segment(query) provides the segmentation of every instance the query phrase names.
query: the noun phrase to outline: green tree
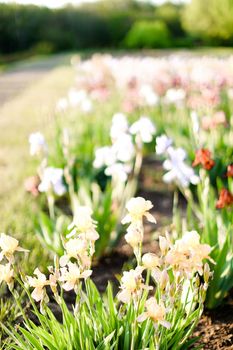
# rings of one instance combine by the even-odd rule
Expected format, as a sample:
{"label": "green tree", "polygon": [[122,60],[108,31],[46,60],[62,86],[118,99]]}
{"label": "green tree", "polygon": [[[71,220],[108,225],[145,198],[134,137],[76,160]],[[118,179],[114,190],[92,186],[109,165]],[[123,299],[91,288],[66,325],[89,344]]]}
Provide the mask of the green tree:
{"label": "green tree", "polygon": [[199,37],[214,39],[222,39],[223,41],[227,41],[233,37],[233,0],[192,0],[184,9],[182,17],[182,24],[185,30],[192,35]]}
{"label": "green tree", "polygon": [[155,15],[156,19],[160,19],[166,23],[170,31],[174,37],[184,36],[184,31],[181,25],[181,12],[183,8],[183,5],[178,5],[171,3],[167,2],[157,7],[155,11]]}

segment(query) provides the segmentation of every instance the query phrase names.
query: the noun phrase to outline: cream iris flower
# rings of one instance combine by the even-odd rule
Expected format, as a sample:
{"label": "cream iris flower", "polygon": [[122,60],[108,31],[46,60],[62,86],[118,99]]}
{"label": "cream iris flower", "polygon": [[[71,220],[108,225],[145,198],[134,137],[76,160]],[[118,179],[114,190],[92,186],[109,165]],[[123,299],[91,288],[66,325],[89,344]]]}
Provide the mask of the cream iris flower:
{"label": "cream iris flower", "polygon": [[7,284],[10,290],[13,286],[13,280],[14,272],[11,266],[11,264],[7,264],[5,265],[0,265],[0,285],[3,282],[7,283]]}
{"label": "cream iris flower", "polygon": [[126,206],[128,213],[122,220],[122,224],[131,223],[139,221],[142,221],[143,216],[144,216],[148,219],[147,220],[153,223],[157,223],[154,217],[149,213],[149,210],[153,207],[152,202],[141,197],[137,197],[135,198],[131,198],[128,202]]}
{"label": "cream iris flower", "polygon": [[33,274],[37,277],[33,277],[29,276],[27,278],[29,286],[34,288],[33,292],[32,293],[32,298],[38,302],[41,301],[45,300],[47,296],[45,287],[51,283],[46,279],[46,276],[38,269],[40,268],[36,268]]}
{"label": "cream iris flower", "polygon": [[92,273],[92,270],[86,270],[82,272],[77,264],[69,262],[67,265],[67,267],[64,267],[60,269],[61,275],[59,279],[62,283],[62,288],[67,291],[69,291],[75,288],[79,282],[80,279],[85,279],[89,277]]}
{"label": "cream iris flower", "polygon": [[64,245],[65,250],[65,254],[60,258],[60,266],[63,267],[68,263],[71,258],[75,258],[76,260],[80,259],[82,263],[86,263],[83,265],[90,265],[91,262],[87,252],[88,250],[88,246],[87,241],[84,240],[79,238],[75,238],[68,240]]}
{"label": "cream iris flower", "polygon": [[183,272],[186,276],[191,277],[193,273],[198,272],[199,274],[203,274],[203,260],[207,259],[214,263],[214,262],[209,256],[211,249],[210,245],[200,243],[200,238],[199,234],[195,231],[191,231],[185,233],[183,237],[175,242],[175,244],[166,255],[166,262],[174,268],[178,269]]}
{"label": "cream iris flower", "polygon": [[85,239],[95,242],[99,237],[99,235],[96,230],[96,223],[92,218],[92,213],[93,213],[91,208],[85,206],[81,206],[79,207],[78,207],[74,216],[73,221],[68,228],[72,230],[70,234],[66,237],[70,238],[76,234],[83,234],[85,237]]}
{"label": "cream iris flower", "polygon": [[152,269],[158,267],[160,264],[159,257],[155,254],[151,253],[147,253],[143,255],[142,259],[142,263],[144,267],[148,269]]}
{"label": "cream iris flower", "polygon": [[143,241],[143,230],[141,224],[140,225],[137,221],[136,223],[132,223],[127,229],[127,234],[126,232],[125,238],[126,242],[133,247],[134,250],[138,245],[140,243]]}
{"label": "cream iris flower", "polygon": [[0,257],[0,262],[4,257],[11,263],[15,262],[14,261],[14,253],[17,251],[23,252],[27,252],[28,251],[24,249],[19,246],[19,241],[16,239],[10,236],[5,234],[6,233],[1,233],[0,238],[0,247],[2,251],[1,250]]}
{"label": "cream iris flower", "polygon": [[124,270],[123,275],[121,281],[121,291],[118,293],[117,298],[124,303],[126,303],[130,302],[131,298],[134,298],[141,295],[142,290],[146,287],[145,286],[143,282],[142,275],[141,275],[143,268],[139,267],[138,266],[135,270],[125,271]]}
{"label": "cream iris flower", "polygon": [[147,319],[151,319],[154,325],[154,327],[157,327],[159,323],[160,324],[166,328],[170,328],[171,326],[171,324],[167,321],[165,320],[166,312],[165,306],[162,304],[158,304],[155,298],[153,297],[152,297],[148,299],[145,304],[146,310],[146,312],[145,312],[139,316],[137,320],[138,322],[142,322]]}

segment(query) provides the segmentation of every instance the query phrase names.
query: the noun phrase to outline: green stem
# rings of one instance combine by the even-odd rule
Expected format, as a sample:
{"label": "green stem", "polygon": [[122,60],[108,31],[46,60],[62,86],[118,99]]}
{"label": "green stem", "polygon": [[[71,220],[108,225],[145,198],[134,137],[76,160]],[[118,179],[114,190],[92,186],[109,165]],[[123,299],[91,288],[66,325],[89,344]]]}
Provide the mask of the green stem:
{"label": "green stem", "polygon": [[47,196],[48,204],[49,214],[51,219],[54,220],[55,218],[54,200],[54,198],[53,194],[49,193]]}

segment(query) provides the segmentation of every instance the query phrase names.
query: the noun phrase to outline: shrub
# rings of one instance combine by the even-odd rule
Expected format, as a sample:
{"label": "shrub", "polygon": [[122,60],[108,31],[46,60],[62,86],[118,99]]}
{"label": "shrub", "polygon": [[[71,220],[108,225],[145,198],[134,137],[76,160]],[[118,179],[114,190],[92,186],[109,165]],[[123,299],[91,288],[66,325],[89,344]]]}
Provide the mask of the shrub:
{"label": "shrub", "polygon": [[35,54],[39,54],[44,55],[50,54],[54,52],[54,47],[52,43],[44,41],[40,42],[38,42],[33,48],[33,52],[35,52]]}
{"label": "shrub", "polygon": [[138,21],[134,23],[134,24],[128,33],[125,39],[125,43],[127,47],[132,48],[161,48],[168,47],[170,43],[170,34],[168,29],[165,23],[159,20],[153,21],[146,21]]}

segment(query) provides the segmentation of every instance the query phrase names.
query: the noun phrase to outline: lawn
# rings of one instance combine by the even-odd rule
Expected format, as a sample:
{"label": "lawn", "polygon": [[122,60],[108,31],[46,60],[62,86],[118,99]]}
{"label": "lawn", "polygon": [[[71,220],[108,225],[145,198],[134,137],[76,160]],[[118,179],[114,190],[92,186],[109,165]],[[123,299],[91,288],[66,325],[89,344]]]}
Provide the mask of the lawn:
{"label": "lawn", "polygon": [[54,111],[57,101],[67,90],[71,85],[74,74],[70,66],[64,65],[53,70],[41,79],[37,80],[24,89],[18,95],[4,104],[0,110],[0,127],[1,131],[0,150],[0,157],[1,161],[0,166],[1,185],[0,189],[1,227],[1,231],[11,233],[28,242],[28,246],[33,246],[34,242],[33,215],[35,215],[36,206],[34,201],[24,190],[24,180],[33,173],[34,164],[30,160],[28,144],[28,140],[29,134],[35,131],[40,130],[49,137],[53,137],[55,120]]}

